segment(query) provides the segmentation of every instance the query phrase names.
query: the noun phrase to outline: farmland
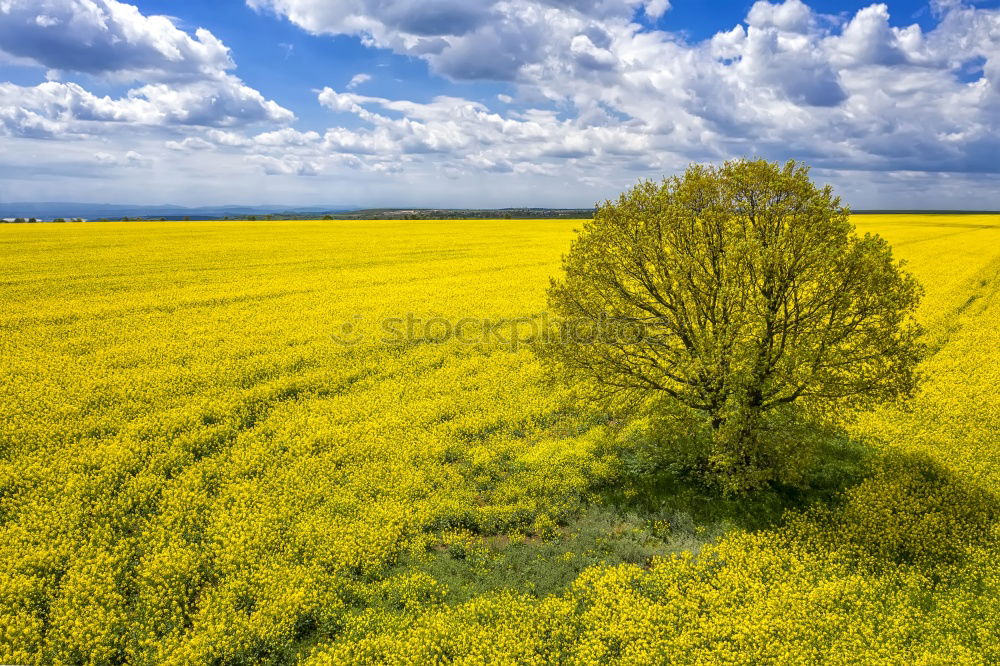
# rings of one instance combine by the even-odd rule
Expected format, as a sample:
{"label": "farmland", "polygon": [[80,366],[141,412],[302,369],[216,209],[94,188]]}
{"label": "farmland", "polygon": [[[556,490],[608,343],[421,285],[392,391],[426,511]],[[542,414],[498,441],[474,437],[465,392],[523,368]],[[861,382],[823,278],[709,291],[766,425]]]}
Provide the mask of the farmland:
{"label": "farmland", "polygon": [[624,422],[543,375],[529,343],[545,310],[545,288],[579,223],[563,220],[204,222],[0,226],[0,663],[432,663],[437,659],[474,663],[650,663],[665,658],[678,663],[996,663],[1000,658],[1000,331],[1000,216],[872,215],[855,217],[859,230],[883,234],[926,289],[920,315],[932,353],[924,364],[925,385],[913,401],[863,414],[830,432],[803,488],[775,488],[738,499],[720,497],[678,476],[658,424],[645,420]]}

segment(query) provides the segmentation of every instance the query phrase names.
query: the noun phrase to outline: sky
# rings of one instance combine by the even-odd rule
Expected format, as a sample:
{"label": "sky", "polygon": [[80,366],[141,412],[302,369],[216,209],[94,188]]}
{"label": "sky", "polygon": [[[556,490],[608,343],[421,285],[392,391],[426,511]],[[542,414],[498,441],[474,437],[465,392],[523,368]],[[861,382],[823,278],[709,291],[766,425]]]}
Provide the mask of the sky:
{"label": "sky", "polygon": [[853,208],[1000,209],[1000,0],[890,0],[884,3],[822,0],[217,0],[0,0],[0,201],[69,201],[124,204],[455,207],[589,207],[641,181],[680,173],[687,165],[744,157],[804,161]]}

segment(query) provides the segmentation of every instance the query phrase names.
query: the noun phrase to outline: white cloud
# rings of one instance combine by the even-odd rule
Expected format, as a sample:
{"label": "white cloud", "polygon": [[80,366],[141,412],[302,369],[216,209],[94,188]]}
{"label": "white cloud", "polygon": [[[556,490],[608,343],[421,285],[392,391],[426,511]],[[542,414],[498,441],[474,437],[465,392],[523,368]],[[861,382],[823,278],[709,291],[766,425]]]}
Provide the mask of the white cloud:
{"label": "white cloud", "polygon": [[288,127],[280,130],[258,134],[257,136],[253,137],[253,141],[257,146],[280,147],[303,146],[318,144],[322,137],[316,131],[301,132]]}
{"label": "white cloud", "polygon": [[167,16],[144,16],[136,6],[112,0],[4,0],[0,5],[0,50],[50,69],[114,75],[137,80],[177,80],[215,76],[234,67],[228,49],[209,31],[200,28],[192,36],[177,28]]}
{"label": "white cloud", "polygon": [[[360,36],[367,44],[426,59],[435,72],[457,79],[516,80],[525,67],[542,62],[553,53],[568,49],[574,36],[588,26],[607,21],[627,25],[641,9],[654,20],[670,9],[667,0],[478,0],[354,0],[332,3],[325,0],[246,0],[254,9],[271,11],[316,34],[342,34]],[[575,32],[565,32],[567,20],[581,27]]]}
{"label": "white cloud", "polygon": [[[443,96],[426,103],[362,96],[351,93],[340,93],[326,87],[319,95],[320,103],[334,111],[352,113],[367,124],[366,128],[353,130],[341,127],[329,130],[324,138],[324,150],[361,157],[363,162],[370,165],[412,160],[450,162],[461,160],[470,168],[499,172],[550,171],[567,160],[598,158],[611,163],[620,161],[623,155],[635,156],[652,145],[640,126],[624,126],[612,123],[592,124],[580,119],[561,119],[553,112],[535,110],[524,113],[512,113],[505,117],[491,111],[481,103]],[[402,118],[389,117],[385,111],[401,114]]]}
{"label": "white cloud", "polygon": [[[325,89],[318,98],[324,106],[339,113],[352,113],[368,126],[358,129],[336,128],[326,133],[326,148],[371,162],[407,156],[414,161],[462,162],[471,168],[508,173],[531,164],[567,163],[565,173],[586,179],[586,172],[631,169],[653,172],[692,160],[718,159],[741,154],[761,154],[778,160],[792,156],[829,168],[1000,172],[1000,163],[991,157],[1000,144],[1000,88],[992,78],[1000,74],[1000,11],[952,7],[937,29],[924,34],[918,26],[891,27],[886,4],[868,6],[840,24],[819,16],[801,1],[756,2],[749,11],[746,28],[738,25],[701,44],[689,44],[667,33],[645,30],[610,11],[597,21],[572,8],[513,2],[496,11],[524,10],[521,21],[533,11],[545,13],[552,44],[567,36],[561,48],[552,47],[538,62],[521,62],[516,76],[523,99],[544,98],[573,109],[572,114],[496,112],[476,102],[443,97],[424,105]],[[959,76],[959,67],[977,57],[984,59],[982,78],[969,84]],[[461,43],[451,40],[444,53],[457,53]],[[498,97],[505,106],[517,102],[510,96]]]}
{"label": "white cloud", "polygon": [[791,33],[808,34],[815,24],[815,17],[813,12],[802,0],[786,0],[782,2],[773,3],[765,0],[760,0],[751,7],[746,20],[748,25],[759,28],[775,28],[782,31]]}
{"label": "white cloud", "polygon": [[164,144],[168,149],[176,151],[189,151],[212,150],[217,145],[200,137],[188,137],[181,141],[170,140]]}
{"label": "white cloud", "polygon": [[106,152],[99,152],[95,153],[94,158],[97,163],[102,166],[113,167],[133,167],[144,168],[152,166],[154,160],[143,155],[136,151],[131,150],[122,155],[117,155]]}
{"label": "white cloud", "polygon": [[645,14],[650,18],[655,20],[660,18],[671,8],[671,4],[669,0],[646,0],[643,6]]}
{"label": "white cloud", "polygon": [[[39,114],[16,105],[8,105],[0,104],[0,135],[40,139],[51,139],[62,133],[64,126],[60,123],[46,118]],[[3,93],[3,89],[0,85],[0,97]]]}
{"label": "white cloud", "polygon": [[841,35],[830,40],[832,49],[831,58],[834,62],[842,66],[886,65],[887,66],[920,63],[931,64],[925,51],[922,31],[915,25],[902,29],[890,27],[888,6],[884,4],[875,4],[859,11],[844,28]]}
{"label": "white cloud", "polygon": [[293,156],[282,158],[263,155],[248,156],[248,162],[259,166],[266,175],[317,176],[322,168],[318,163],[305,161]]}
{"label": "white cloud", "polygon": [[286,123],[294,119],[294,115],[233,77],[228,76],[217,81],[199,81],[182,85],[150,84],[130,91],[123,98],[98,97],[75,83],[46,82],[33,87],[19,86],[8,83],[0,84],[0,118],[10,119],[2,125],[6,134],[28,136],[43,132],[52,136],[100,133],[103,124],[126,124],[140,126],[196,125],[201,126],[232,126],[259,122]]}
{"label": "white cloud", "polygon": [[358,73],[352,77],[346,86],[346,90],[352,90],[365,83],[371,80],[372,76],[366,73]]}
{"label": "white cloud", "polygon": [[570,41],[570,52],[579,65],[586,69],[603,70],[614,69],[618,62],[616,56],[607,49],[596,46],[587,34],[578,34]]}
{"label": "white cloud", "polygon": [[171,86],[164,84],[151,84],[129,91],[129,98],[135,100],[145,100],[154,108],[164,123],[171,124],[217,126],[233,126],[261,122],[282,124],[292,122],[295,118],[294,114],[273,101],[265,99],[260,92],[247,86],[235,77],[227,76],[218,80],[200,81],[180,86]]}
{"label": "white cloud", "polygon": [[[227,47],[207,30],[198,29],[193,36],[177,28],[167,16],[144,16],[135,6],[113,0],[1,0],[0,5],[0,53],[20,64],[46,68],[47,82],[34,87],[0,84],[0,130],[7,135],[52,137],[100,132],[100,122],[146,126],[237,126],[262,122],[284,124],[294,120],[294,114],[250,87],[228,71],[235,67]],[[96,96],[74,82],[59,82],[65,72],[87,73],[119,81],[135,81],[140,84],[118,99]]]}
{"label": "white cloud", "polygon": [[246,137],[236,132],[211,129],[204,133],[205,138],[218,145],[232,148],[249,146],[252,142]]}

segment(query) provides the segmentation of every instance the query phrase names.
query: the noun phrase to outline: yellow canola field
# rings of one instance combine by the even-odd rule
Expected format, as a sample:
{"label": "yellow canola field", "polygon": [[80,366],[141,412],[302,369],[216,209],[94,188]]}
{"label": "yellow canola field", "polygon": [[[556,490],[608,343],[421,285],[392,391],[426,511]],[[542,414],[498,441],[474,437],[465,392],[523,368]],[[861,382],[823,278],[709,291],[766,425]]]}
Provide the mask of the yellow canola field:
{"label": "yellow canola field", "polygon": [[834,501],[795,509],[767,530],[734,529],[696,554],[680,552],[640,562],[586,567],[566,588],[544,596],[512,588],[466,596],[419,564],[485,538],[533,543],[556,537],[621,477],[624,444],[566,388],[547,383],[523,339],[544,315],[546,287],[578,221],[239,222],[0,225],[0,663],[511,663],[995,663],[1000,660],[1000,332],[1000,216],[856,216],[859,229],[883,234],[927,288],[922,313],[934,354],[925,362],[926,386],[912,403],[867,414],[845,427],[871,451],[870,473]]}

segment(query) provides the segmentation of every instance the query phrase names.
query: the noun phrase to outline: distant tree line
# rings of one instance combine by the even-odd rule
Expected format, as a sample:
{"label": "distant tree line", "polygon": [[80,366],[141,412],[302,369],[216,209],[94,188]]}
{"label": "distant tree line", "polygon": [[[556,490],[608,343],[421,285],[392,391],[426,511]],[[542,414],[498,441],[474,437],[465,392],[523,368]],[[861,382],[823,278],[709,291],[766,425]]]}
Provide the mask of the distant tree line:
{"label": "distant tree line", "polygon": [[[344,212],[308,211],[217,216],[198,216],[202,220],[247,221],[302,220],[416,220],[441,219],[588,219],[593,217],[594,209],[523,208],[486,209],[397,209],[383,208],[356,210]],[[98,222],[120,221],[125,222],[164,221],[170,220],[191,221],[191,215],[179,216],[144,216],[102,217],[94,220]],[[87,221],[82,218],[56,218],[51,220],[17,217],[0,220],[7,223],[74,222]]]}
{"label": "distant tree line", "polygon": [[[551,219],[555,218],[578,219],[593,218],[594,209],[511,208],[497,209],[387,209],[381,208],[326,214],[321,219],[330,220],[396,220],[447,219]],[[299,214],[295,217],[309,217]]]}

